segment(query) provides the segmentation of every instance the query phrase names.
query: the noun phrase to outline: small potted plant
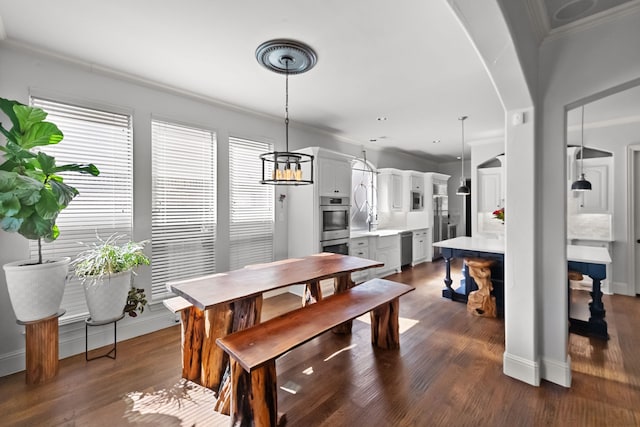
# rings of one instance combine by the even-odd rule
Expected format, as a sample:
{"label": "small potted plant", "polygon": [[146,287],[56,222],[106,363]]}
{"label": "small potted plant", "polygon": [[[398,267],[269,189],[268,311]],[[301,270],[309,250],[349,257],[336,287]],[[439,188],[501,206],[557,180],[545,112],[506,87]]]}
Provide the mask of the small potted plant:
{"label": "small potted plant", "polygon": [[64,183],[60,172],[76,172],[96,176],[100,173],[94,164],[83,165],[77,164],[57,165],[54,157],[33,148],[55,144],[63,140],[63,134],[55,124],[45,121],[48,114],[41,109],[28,106],[13,100],[0,98],[0,109],[10,121],[12,126],[9,130],[0,124],[0,132],[6,137],[6,144],[0,147],[1,156],[0,171],[0,229],[9,232],[16,232],[28,239],[38,241],[38,259],[12,262],[4,265],[8,293],[17,319],[24,322],[43,319],[54,315],[58,312],[63,295],[70,257],[42,260],[42,241],[54,241],[60,235],[56,220],[59,214],[79,193],[77,189]]}
{"label": "small potted plant", "polygon": [[142,312],[146,300],[143,290],[132,287],[131,281],[133,269],[141,265],[150,265],[150,260],[143,252],[145,244],[149,241],[118,243],[124,236],[111,235],[108,239],[104,240],[98,237],[98,242],[88,246],[87,250],[81,252],[73,263],[75,267],[75,274],[83,280],[84,289],[91,320],[95,322],[100,322],[112,320],[119,318],[125,310],[132,316],[136,315],[135,310]]}

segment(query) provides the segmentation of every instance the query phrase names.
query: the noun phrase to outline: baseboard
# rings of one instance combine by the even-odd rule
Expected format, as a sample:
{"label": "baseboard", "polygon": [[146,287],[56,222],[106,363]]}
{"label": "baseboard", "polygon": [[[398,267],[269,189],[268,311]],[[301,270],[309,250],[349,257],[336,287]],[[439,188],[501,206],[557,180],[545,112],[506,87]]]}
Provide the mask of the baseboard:
{"label": "baseboard", "polygon": [[611,289],[613,294],[617,294],[631,296],[635,296],[636,294],[635,289],[631,288],[628,283],[617,282],[613,282],[611,286]]}
{"label": "baseboard", "polygon": [[571,386],[572,377],[571,370],[571,359],[568,354],[566,362],[560,362],[560,361],[542,358],[541,369],[541,377],[543,379],[568,388]]}
{"label": "baseboard", "polygon": [[503,355],[503,373],[511,377],[531,385],[536,386],[540,386],[540,371],[539,362],[525,359],[505,352]]}
{"label": "baseboard", "polygon": [[[117,332],[118,342],[146,334],[175,325],[176,325],[176,317],[161,304],[154,304],[146,308],[144,313],[135,318],[126,317],[117,323]],[[59,335],[59,358],[62,359],[85,352],[85,325],[83,321],[60,326]],[[19,372],[25,370],[25,348],[13,352],[0,355],[0,377]],[[88,328],[89,349],[102,347],[113,343],[113,325],[108,325]]]}

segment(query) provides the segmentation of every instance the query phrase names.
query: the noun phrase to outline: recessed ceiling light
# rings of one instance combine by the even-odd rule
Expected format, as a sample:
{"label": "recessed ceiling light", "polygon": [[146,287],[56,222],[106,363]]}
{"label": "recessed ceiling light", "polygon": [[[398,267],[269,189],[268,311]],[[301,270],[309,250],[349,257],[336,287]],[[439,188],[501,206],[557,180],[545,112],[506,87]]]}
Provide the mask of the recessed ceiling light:
{"label": "recessed ceiling light", "polygon": [[370,141],[369,142],[373,143],[377,142],[377,139],[376,138],[372,138],[368,140]]}
{"label": "recessed ceiling light", "polygon": [[457,156],[456,159],[459,160],[461,159],[461,156]]}
{"label": "recessed ceiling light", "polygon": [[388,119],[388,118],[384,116],[380,116],[379,118],[378,116],[376,120],[379,121],[387,121]]}
{"label": "recessed ceiling light", "polygon": [[597,0],[573,0],[561,6],[554,14],[554,19],[561,21],[569,21],[577,18],[581,16],[587,12],[595,6]]}
{"label": "recessed ceiling light", "polygon": [[442,142],[441,141],[440,139],[436,139],[431,142],[435,144]]}

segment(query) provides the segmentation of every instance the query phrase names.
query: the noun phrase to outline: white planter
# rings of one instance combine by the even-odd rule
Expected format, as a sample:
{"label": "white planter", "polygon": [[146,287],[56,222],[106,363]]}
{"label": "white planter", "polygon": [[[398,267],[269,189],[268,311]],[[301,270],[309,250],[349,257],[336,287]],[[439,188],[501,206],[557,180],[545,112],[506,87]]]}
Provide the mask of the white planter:
{"label": "white planter", "polygon": [[7,283],[7,287],[13,309],[18,320],[24,322],[39,320],[55,315],[58,311],[63,297],[70,258],[65,257],[46,261],[42,264],[35,264],[35,261],[20,261],[9,263],[3,266]]}
{"label": "white planter", "polygon": [[104,277],[94,283],[89,277],[84,284],[85,295],[92,322],[99,322],[111,320],[119,318],[123,313],[124,308],[126,304],[128,293],[131,286],[131,277],[132,271],[128,271],[104,276]]}

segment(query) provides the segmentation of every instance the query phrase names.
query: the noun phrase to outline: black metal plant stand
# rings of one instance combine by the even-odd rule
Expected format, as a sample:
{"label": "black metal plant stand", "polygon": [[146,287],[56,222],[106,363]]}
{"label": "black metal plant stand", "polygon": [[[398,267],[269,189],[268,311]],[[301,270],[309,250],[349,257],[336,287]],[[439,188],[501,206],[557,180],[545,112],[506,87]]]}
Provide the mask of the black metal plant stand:
{"label": "black metal plant stand", "polygon": [[[124,318],[124,312],[122,315],[116,318],[111,319],[102,321],[94,321],[90,318],[85,319],[85,357],[86,361],[94,360],[100,358],[107,357],[111,359],[116,359],[117,347],[117,322]],[[96,326],[100,326],[109,324],[113,322],[114,330],[114,339],[112,348],[106,353],[102,355],[90,358],[88,356],[88,330],[89,326],[93,327]]]}

